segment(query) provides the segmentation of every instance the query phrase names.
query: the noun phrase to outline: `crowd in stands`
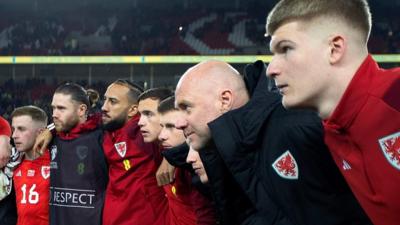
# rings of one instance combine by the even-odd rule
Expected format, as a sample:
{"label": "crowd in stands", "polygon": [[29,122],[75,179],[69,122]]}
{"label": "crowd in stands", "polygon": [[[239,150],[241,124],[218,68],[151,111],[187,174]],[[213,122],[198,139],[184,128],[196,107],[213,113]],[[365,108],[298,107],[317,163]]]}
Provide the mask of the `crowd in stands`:
{"label": "crowd in stands", "polygon": [[[243,51],[242,47],[231,43],[227,39],[234,26],[242,20],[246,20],[245,27],[245,35],[255,47],[266,50],[268,42],[264,36],[265,28],[264,28],[266,12],[265,7],[254,3],[245,8],[234,9],[178,8],[172,11],[159,8],[152,8],[150,13],[142,8],[132,7],[116,10],[110,10],[100,7],[92,7],[84,8],[71,12],[61,12],[18,16],[4,14],[7,20],[0,23],[0,54],[5,55],[153,55],[176,55],[203,54],[184,41],[188,32],[193,32],[193,36],[212,48],[234,48],[229,54],[262,54],[269,53],[260,51],[256,48],[249,52]],[[393,9],[387,9],[381,7],[375,17],[373,29],[369,45],[371,53],[400,53],[400,36],[397,11]],[[202,26],[193,31],[189,31],[189,27],[197,21],[212,14],[217,14],[216,20],[210,20]],[[387,13],[382,16],[378,13]],[[241,15],[235,17],[231,14]]]}

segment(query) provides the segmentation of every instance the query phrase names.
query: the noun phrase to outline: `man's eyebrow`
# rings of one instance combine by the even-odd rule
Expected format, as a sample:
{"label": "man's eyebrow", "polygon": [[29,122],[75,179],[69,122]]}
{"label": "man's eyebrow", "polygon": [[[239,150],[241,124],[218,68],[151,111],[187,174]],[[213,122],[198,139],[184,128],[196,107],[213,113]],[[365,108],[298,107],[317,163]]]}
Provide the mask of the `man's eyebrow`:
{"label": "man's eyebrow", "polygon": [[185,100],[181,100],[183,101],[178,102],[178,107],[189,106],[193,105],[189,102]]}
{"label": "man's eyebrow", "polygon": [[291,41],[286,39],[283,39],[279,40],[274,42],[274,41],[271,42],[270,49],[271,53],[273,53],[279,49],[282,44],[287,43],[294,43]]}

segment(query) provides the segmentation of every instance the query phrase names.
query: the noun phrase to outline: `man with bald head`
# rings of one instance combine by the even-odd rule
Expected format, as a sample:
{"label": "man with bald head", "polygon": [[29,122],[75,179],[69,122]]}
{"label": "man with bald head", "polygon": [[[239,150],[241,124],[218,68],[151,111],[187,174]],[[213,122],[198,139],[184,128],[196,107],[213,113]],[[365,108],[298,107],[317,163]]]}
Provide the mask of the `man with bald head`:
{"label": "man with bald head", "polygon": [[[200,153],[216,203],[222,224],[301,224],[305,225],[316,224],[371,224],[356,201],[334,164],[323,142],[321,122],[315,113],[303,111],[288,111],[283,108],[279,94],[266,90],[269,80],[265,77],[265,66],[261,61],[247,67],[247,81],[256,81],[246,83],[236,70],[224,62],[212,60],[200,63],[190,69],[181,77],[176,90],[176,105],[184,114],[175,126],[183,130],[191,147]],[[242,213],[235,209],[238,205],[243,206]],[[245,194],[237,199],[239,194]]]}
{"label": "man with bald head", "polygon": [[186,113],[192,115],[185,120],[181,120],[184,124],[179,124],[183,129],[190,145],[195,149],[200,149],[207,145],[211,135],[207,123],[213,120],[228,111],[243,106],[249,100],[249,96],[242,78],[236,70],[230,66],[220,61],[207,61],[189,69],[182,77],[178,84],[176,91],[176,98],[179,108]]}

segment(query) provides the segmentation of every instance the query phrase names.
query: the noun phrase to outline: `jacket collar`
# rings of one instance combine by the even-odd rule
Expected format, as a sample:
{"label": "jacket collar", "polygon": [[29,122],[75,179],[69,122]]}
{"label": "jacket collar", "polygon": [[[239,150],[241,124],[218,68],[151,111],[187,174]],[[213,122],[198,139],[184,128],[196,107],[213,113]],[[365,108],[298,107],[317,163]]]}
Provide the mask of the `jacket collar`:
{"label": "jacket collar", "polygon": [[330,127],[334,129],[345,129],[349,127],[352,123],[358,114],[368,98],[368,93],[371,86],[371,82],[374,75],[379,69],[378,65],[373,59],[371,55],[368,55],[359,68],[355,74],[334,111],[331,116],[324,121],[324,125]]}
{"label": "jacket collar", "polygon": [[89,116],[87,120],[83,123],[77,125],[68,132],[59,132],[58,134],[61,139],[67,140],[71,140],[76,138],[80,136],[81,134],[90,132],[90,131],[94,130],[98,127],[99,123],[98,119],[92,116]]}
{"label": "jacket collar", "polygon": [[[140,116],[141,115],[137,114],[130,119],[120,128],[116,130],[108,132],[113,136],[111,137],[118,137],[124,134],[131,135],[131,129],[135,130],[140,132],[140,129],[136,129],[138,126],[138,122],[140,118]],[[132,135],[136,135],[136,133],[134,132],[135,134]]]}

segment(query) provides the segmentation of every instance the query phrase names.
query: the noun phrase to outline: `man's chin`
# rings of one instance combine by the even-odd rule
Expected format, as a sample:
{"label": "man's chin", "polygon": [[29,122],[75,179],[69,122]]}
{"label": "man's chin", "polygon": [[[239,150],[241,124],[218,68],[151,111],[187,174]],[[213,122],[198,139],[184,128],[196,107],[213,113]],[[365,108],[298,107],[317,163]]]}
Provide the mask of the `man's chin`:
{"label": "man's chin", "polygon": [[59,127],[55,126],[55,130],[58,132],[62,132],[63,131],[62,127]]}
{"label": "man's chin", "polygon": [[145,143],[151,143],[156,141],[158,139],[153,138],[149,136],[144,136],[143,139]]}

